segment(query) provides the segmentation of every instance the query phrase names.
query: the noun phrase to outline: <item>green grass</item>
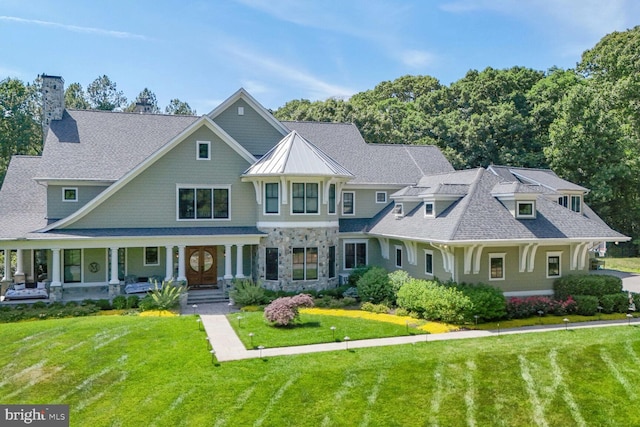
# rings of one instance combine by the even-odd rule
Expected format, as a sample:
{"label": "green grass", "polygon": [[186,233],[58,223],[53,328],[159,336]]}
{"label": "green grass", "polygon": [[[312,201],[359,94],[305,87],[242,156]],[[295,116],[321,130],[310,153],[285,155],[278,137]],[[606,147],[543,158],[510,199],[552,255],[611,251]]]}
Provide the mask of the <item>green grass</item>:
{"label": "green grass", "polygon": [[[324,343],[343,340],[346,335],[352,340],[383,337],[404,336],[411,334],[424,334],[425,332],[417,329],[404,326],[370,320],[335,316],[317,315],[301,313],[299,321],[295,324],[285,327],[277,327],[269,325],[264,319],[263,312],[245,312],[227,315],[229,321],[246,348],[255,348],[260,345],[267,347],[280,347]],[[330,328],[335,325],[335,334]],[[254,333],[253,340],[248,334]],[[239,322],[237,316],[243,317]]]}
{"label": "green grass", "polygon": [[573,314],[564,316],[547,315],[540,317],[533,317],[522,319],[502,320],[495,322],[482,323],[477,325],[472,325],[472,329],[492,330],[545,325],[564,325],[564,318],[569,319],[569,324],[603,320],[627,320],[626,314],[616,313],[606,314],[602,314],[593,316],[585,316]]}
{"label": "green grass", "polygon": [[635,273],[640,273],[640,258],[636,257],[632,258],[607,258],[602,259],[605,261],[605,265],[606,269],[619,270],[619,271]]}
{"label": "green grass", "polygon": [[341,351],[213,364],[202,333],[194,324],[193,317],[126,317],[107,316],[0,324],[0,358],[3,362],[0,384],[0,403],[68,403],[71,408],[71,426],[323,426],[424,426],[539,426],[630,426],[640,421],[640,326],[623,326],[516,335],[503,335],[487,338]]}

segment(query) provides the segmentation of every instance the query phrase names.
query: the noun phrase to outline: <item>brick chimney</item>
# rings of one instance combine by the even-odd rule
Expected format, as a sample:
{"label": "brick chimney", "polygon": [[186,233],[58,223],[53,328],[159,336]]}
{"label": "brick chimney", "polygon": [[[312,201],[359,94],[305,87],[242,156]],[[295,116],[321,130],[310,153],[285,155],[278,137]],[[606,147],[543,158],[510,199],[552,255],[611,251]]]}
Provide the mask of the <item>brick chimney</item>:
{"label": "brick chimney", "polygon": [[42,124],[44,137],[46,138],[47,131],[52,120],[61,120],[62,118],[65,107],[64,102],[64,81],[62,77],[58,76],[51,76],[43,74],[40,77],[42,81],[43,113],[43,120]]}

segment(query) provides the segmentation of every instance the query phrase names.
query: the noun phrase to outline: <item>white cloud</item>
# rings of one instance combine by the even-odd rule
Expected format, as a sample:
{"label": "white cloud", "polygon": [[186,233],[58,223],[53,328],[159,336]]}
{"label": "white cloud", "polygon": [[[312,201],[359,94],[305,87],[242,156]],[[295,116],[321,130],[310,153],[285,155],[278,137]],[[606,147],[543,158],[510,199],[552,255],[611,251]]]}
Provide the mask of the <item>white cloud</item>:
{"label": "white cloud", "polygon": [[399,57],[404,64],[410,67],[417,68],[421,68],[426,67],[432,65],[435,61],[435,55],[429,52],[421,50],[405,50],[399,53]]}
{"label": "white cloud", "polygon": [[31,19],[27,19],[10,16],[0,16],[0,21],[11,22],[35,25],[60,29],[73,32],[99,35],[103,36],[127,39],[132,39],[149,40],[149,38],[143,35],[128,32],[109,30],[99,28],[78,26],[46,21]]}

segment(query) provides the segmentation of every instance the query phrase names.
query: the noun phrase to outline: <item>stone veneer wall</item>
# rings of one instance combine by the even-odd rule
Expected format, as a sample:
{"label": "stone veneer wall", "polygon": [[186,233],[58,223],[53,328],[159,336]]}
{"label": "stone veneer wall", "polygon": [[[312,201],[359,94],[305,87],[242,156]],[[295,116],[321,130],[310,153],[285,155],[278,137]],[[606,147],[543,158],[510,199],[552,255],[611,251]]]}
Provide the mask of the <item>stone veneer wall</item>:
{"label": "stone veneer wall", "polygon": [[[322,290],[336,287],[338,283],[337,273],[338,269],[336,264],[336,277],[329,279],[329,246],[336,246],[336,262],[338,258],[339,247],[338,232],[338,227],[327,227],[323,228],[263,228],[259,230],[269,235],[261,239],[257,256],[258,260],[257,267],[259,280],[265,288],[276,291],[281,290],[289,292],[300,292],[306,290]],[[292,281],[292,257],[293,249],[301,247],[311,248],[318,247],[318,280]],[[265,250],[267,248],[278,248],[278,281],[265,281]]]}

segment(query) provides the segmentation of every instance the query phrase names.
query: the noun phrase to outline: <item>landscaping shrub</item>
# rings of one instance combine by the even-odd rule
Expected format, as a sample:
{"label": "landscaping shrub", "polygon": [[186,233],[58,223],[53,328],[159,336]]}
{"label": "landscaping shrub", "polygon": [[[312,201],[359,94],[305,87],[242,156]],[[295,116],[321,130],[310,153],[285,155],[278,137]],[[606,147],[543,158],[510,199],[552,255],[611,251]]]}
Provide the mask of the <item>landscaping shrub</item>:
{"label": "landscaping shrub", "polygon": [[596,296],[588,295],[576,295],[573,297],[575,300],[577,305],[576,309],[576,313],[580,315],[588,316],[592,316],[596,314],[598,305],[598,299]]}
{"label": "landscaping shrub", "polygon": [[264,310],[264,316],[266,320],[278,326],[286,326],[297,319],[299,315],[299,307],[313,307],[314,303],[313,298],[308,294],[300,294],[292,297],[282,297],[275,300],[268,305]]}
{"label": "landscaping shrub", "polygon": [[47,304],[43,301],[36,301],[32,306],[33,309],[43,309],[47,308]]}
{"label": "landscaping shrub", "polygon": [[478,321],[487,321],[501,319],[506,315],[506,300],[501,290],[495,287],[485,284],[470,284],[462,283],[454,286],[458,289],[471,300],[472,306],[470,310],[465,313],[466,321],[476,321],[474,316],[478,316]]}
{"label": "landscaping shrub", "polygon": [[65,306],[60,303],[53,303],[48,305],[40,300],[41,304],[34,303],[32,306],[20,305],[13,308],[9,306],[0,308],[0,323],[14,322],[31,319],[37,319],[42,320],[50,318],[59,318],[85,316],[93,314],[100,310],[96,305],[78,306],[77,304]]}
{"label": "landscaping shrub", "polygon": [[450,286],[445,286],[433,281],[429,281],[412,279],[402,286],[398,292],[397,301],[398,306],[410,311],[416,312],[422,317],[428,320],[438,320],[450,323],[461,323],[464,321],[465,313],[471,309],[472,305],[471,300],[459,290]]}
{"label": "landscaping shrub", "polygon": [[70,301],[65,304],[66,309],[67,308],[71,308],[79,306],[77,305],[79,304],[75,301]]}
{"label": "landscaping shrub", "polygon": [[345,297],[339,300],[342,304],[342,307],[347,307],[352,306],[356,304],[356,298],[345,296]]}
{"label": "landscaping shrub", "polygon": [[544,296],[531,296],[522,298],[518,297],[509,298],[506,303],[507,319],[514,319],[525,318],[529,317],[549,314],[560,315],[564,315],[576,312],[576,301],[570,296],[563,301]]}
{"label": "landscaping shrub", "polygon": [[112,308],[110,301],[107,299],[100,299],[95,301],[95,305],[101,310],[111,310]]}
{"label": "landscaping shrub", "polygon": [[366,272],[372,268],[372,266],[359,266],[355,268],[354,267],[351,272],[348,279],[348,285],[351,287],[357,287],[357,284],[360,279]]}
{"label": "landscaping shrub", "polygon": [[126,308],[129,309],[133,309],[138,308],[139,300],[140,302],[140,297],[136,295],[131,295],[127,297],[126,302]]}
{"label": "landscaping shrub", "polygon": [[157,305],[151,296],[152,295],[146,295],[145,297],[140,300],[138,304],[138,308],[142,311],[147,311],[157,309],[158,307]]}
{"label": "landscaping shrub", "polygon": [[330,296],[324,296],[319,298],[314,298],[314,305],[317,307],[325,308],[330,307],[331,303],[336,299]]}
{"label": "landscaping shrub", "polygon": [[393,290],[388,276],[388,272],[382,267],[372,267],[358,280],[357,285],[358,293],[362,301],[367,301],[376,304],[386,301],[392,302],[395,300]]}
{"label": "landscaping shrub", "polygon": [[119,296],[114,297],[112,301],[112,305],[114,309],[120,310],[126,308],[127,306],[127,300],[126,296],[122,295],[117,295]]}
{"label": "landscaping shrub", "polygon": [[385,314],[389,312],[389,308],[387,305],[383,304],[376,304],[369,302],[365,302],[361,304],[360,308],[361,310],[380,314]]}
{"label": "landscaping shrub", "polygon": [[150,295],[158,309],[163,310],[171,309],[172,308],[179,304],[181,295],[186,291],[186,286],[179,284],[174,284],[171,279],[167,282],[163,281],[161,286],[159,287],[156,280],[154,288],[150,293]]}
{"label": "landscaping shrub", "polygon": [[400,307],[395,309],[395,315],[400,316],[409,316],[409,311],[404,308]]}
{"label": "landscaping shrub", "polygon": [[330,296],[336,298],[340,298],[344,295],[342,294],[350,287],[347,285],[342,285],[344,286],[335,287],[337,288],[326,289],[320,292],[325,296]]}
{"label": "landscaping shrub", "polygon": [[396,270],[388,274],[388,276],[391,286],[393,292],[394,298],[401,287],[411,279],[411,277],[406,271],[402,270]]}
{"label": "landscaping shrub", "polygon": [[234,303],[241,306],[250,305],[260,305],[266,303],[268,299],[267,299],[264,288],[250,279],[233,280],[233,288],[229,294]]}
{"label": "landscaping shrub", "polygon": [[584,274],[580,275],[571,275],[559,278],[554,281],[554,295],[556,299],[563,300],[569,296],[582,295],[587,295],[599,297],[610,294],[614,294],[622,292],[622,280],[616,276],[606,275],[593,275]]}
{"label": "landscaping shrub", "polygon": [[602,308],[602,312],[607,313],[626,313],[629,307],[629,298],[627,293],[621,292],[622,293],[603,295],[599,300],[600,305]]}

